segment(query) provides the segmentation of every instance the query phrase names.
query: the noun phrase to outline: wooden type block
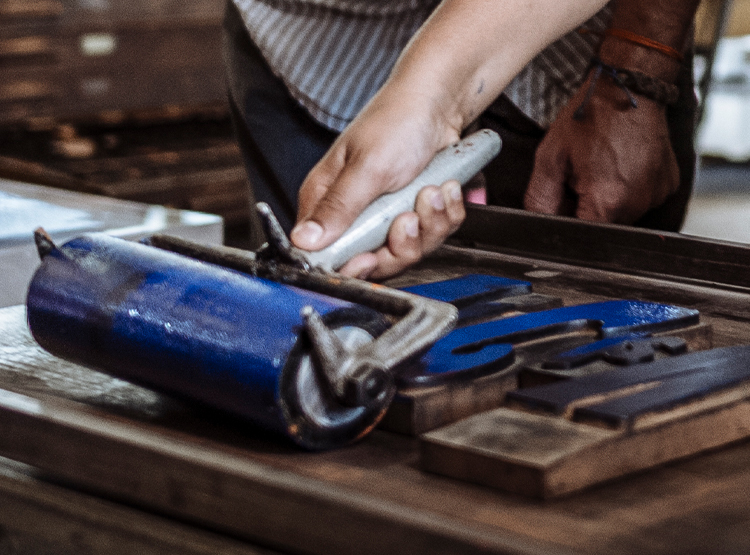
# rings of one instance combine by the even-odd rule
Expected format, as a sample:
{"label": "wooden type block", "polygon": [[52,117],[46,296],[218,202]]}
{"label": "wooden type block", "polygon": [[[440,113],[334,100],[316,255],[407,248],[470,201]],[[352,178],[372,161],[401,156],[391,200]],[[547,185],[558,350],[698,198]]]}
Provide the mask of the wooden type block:
{"label": "wooden type block", "polygon": [[[499,407],[503,404],[506,394],[520,387],[529,387],[566,379],[612,370],[612,365],[602,361],[597,361],[572,370],[543,369],[530,361],[534,356],[533,350],[518,348],[517,353],[518,361],[506,370],[472,380],[452,382],[430,387],[408,387],[399,389],[390,408],[379,427],[385,430],[416,436],[475,414]],[[711,348],[712,328],[710,324],[701,324],[670,332],[668,336],[684,342],[690,352]]]}
{"label": "wooden type block", "polygon": [[[708,335],[710,327],[697,324],[698,314],[694,311],[654,304],[625,301],[559,308],[560,299],[530,294],[502,298],[505,295],[531,290],[528,283],[489,276],[469,275],[462,278],[418,286],[406,290],[450,302],[461,307],[459,328],[442,340],[418,362],[403,370],[397,377],[399,390],[381,427],[388,430],[417,435],[466,417],[501,405],[506,393],[518,388],[518,373],[546,349],[561,349],[559,336],[566,344],[577,346],[592,339],[592,334],[569,338],[570,331],[597,328],[599,333],[619,335],[624,331],[640,332],[678,329],[682,331],[700,326]],[[503,311],[507,318],[495,320]],[[540,310],[546,311],[534,315],[528,314]]]}
{"label": "wooden type block", "polygon": [[723,445],[750,436],[750,346],[737,346],[688,354],[601,374],[516,391],[508,395],[508,405],[473,417],[421,436],[421,465],[425,470],[530,496],[546,498],[567,494],[595,484]]}
{"label": "wooden type block", "polygon": [[[518,377],[512,372],[494,372],[489,375],[469,380],[460,380],[428,387],[411,387],[403,382],[389,410],[379,426],[384,429],[414,436],[476,413],[496,407],[501,404],[506,392],[516,387]],[[407,291],[452,303],[459,308],[458,327],[472,325],[505,315],[531,312],[560,307],[563,301],[559,298],[531,293],[531,286],[528,282],[487,275],[470,274],[460,278],[403,288]],[[511,361],[507,364],[499,365],[497,371],[506,368]]]}
{"label": "wooden type block", "polygon": [[449,383],[431,387],[419,387],[399,389],[385,416],[378,426],[382,429],[413,436],[417,436],[421,434],[481,412],[496,408],[502,404],[507,392],[516,389],[518,380],[516,372],[509,370],[462,382]]}
{"label": "wooden type block", "polygon": [[468,274],[457,278],[402,288],[404,291],[453,304],[459,309],[459,316],[456,326],[458,328],[481,323],[513,313],[526,313],[562,307],[562,298],[532,293],[531,282],[484,274]]}
{"label": "wooden type block", "polygon": [[469,274],[456,278],[402,288],[408,292],[444,302],[450,303],[460,309],[481,303],[499,300],[508,297],[515,297],[531,293],[532,287],[530,282],[485,274]]}
{"label": "wooden type block", "polygon": [[713,330],[710,324],[699,323],[677,330],[672,330],[632,339],[620,337],[608,338],[579,346],[579,342],[569,351],[562,350],[558,347],[535,353],[526,359],[519,373],[519,388],[525,388],[565,379],[578,378],[612,370],[617,367],[652,361],[684,353],[705,350],[713,347]]}
{"label": "wooden type block", "polygon": [[698,324],[698,311],[668,305],[628,300],[620,300],[563,307],[544,311],[527,313],[458,328],[435,343],[417,362],[399,374],[398,383],[402,385],[435,385],[449,381],[470,379],[496,372],[512,364],[515,358],[515,345],[545,342],[560,336],[592,335],[598,339],[672,330]]}
{"label": "wooden type block", "polygon": [[658,338],[634,336],[608,338],[598,341],[561,353],[556,353],[542,362],[542,367],[565,370],[580,367],[592,361],[601,359],[616,365],[624,366],[653,361],[658,351],[662,351],[671,355],[683,354],[687,349],[686,342],[679,338],[669,336]]}

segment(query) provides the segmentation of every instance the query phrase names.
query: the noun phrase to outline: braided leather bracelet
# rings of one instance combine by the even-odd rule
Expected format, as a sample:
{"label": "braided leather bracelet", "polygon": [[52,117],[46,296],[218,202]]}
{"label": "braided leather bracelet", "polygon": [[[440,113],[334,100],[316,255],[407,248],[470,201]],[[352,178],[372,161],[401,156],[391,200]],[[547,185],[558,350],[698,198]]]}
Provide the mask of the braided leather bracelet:
{"label": "braided leather bracelet", "polygon": [[584,100],[574,113],[573,118],[579,120],[585,116],[585,109],[593,93],[597,81],[601,75],[607,76],[627,94],[630,103],[633,108],[637,108],[638,104],[632,93],[640,95],[665,105],[674,104],[679,99],[679,88],[674,85],[636,70],[618,68],[607,64],[595,57],[592,61],[594,73]]}

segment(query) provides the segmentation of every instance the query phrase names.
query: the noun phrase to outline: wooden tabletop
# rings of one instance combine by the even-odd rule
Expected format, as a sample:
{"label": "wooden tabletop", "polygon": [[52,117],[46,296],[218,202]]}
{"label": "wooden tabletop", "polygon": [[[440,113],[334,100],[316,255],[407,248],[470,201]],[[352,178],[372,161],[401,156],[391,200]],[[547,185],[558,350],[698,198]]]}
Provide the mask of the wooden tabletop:
{"label": "wooden tabletop", "polygon": [[[378,430],[354,446],[323,453],[308,453],[216,412],[185,404],[53,357],[36,346],[27,330],[23,306],[0,309],[0,402],[0,455],[43,471],[43,480],[61,481],[65,487],[223,537],[283,552],[333,554],[434,553],[750,553],[750,443],[743,442],[598,486],[561,499],[538,501],[423,472],[418,466],[418,439]],[[703,321],[714,325],[714,346],[750,343],[749,291],[739,287],[589,268],[463,248],[447,248],[434,258],[392,284],[398,285],[481,271],[531,280],[537,293],[562,296],[567,304],[623,297],[669,302],[701,310]]]}

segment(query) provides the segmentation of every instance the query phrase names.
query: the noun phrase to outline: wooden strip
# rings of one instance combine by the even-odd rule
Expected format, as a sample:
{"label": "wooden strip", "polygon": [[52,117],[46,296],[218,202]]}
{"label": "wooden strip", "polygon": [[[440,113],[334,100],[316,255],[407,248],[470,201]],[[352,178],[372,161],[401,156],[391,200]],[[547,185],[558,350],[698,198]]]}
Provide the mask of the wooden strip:
{"label": "wooden strip", "polygon": [[40,164],[5,156],[0,156],[0,177],[30,183],[45,185],[86,192],[91,192],[84,182],[66,173],[54,170]]}
{"label": "wooden strip", "polygon": [[33,555],[44,553],[59,555],[79,555],[83,552],[117,555],[272,555],[276,553],[188,525],[95,497],[44,481],[36,476],[33,468],[0,458],[0,554]]}
{"label": "wooden strip", "polygon": [[[211,177],[220,181],[246,179],[243,168],[234,165],[238,160],[239,152],[234,144],[164,151],[151,155],[131,155],[119,157],[103,158],[65,163],[66,171],[74,175],[86,176],[97,181],[97,174],[111,174],[120,178],[118,180],[108,179],[100,185],[103,191],[111,195],[131,195],[176,188],[178,181],[188,179],[187,185],[192,187],[210,184],[202,179]],[[149,179],[122,179],[132,167],[144,172],[176,172],[187,173],[190,167],[195,168],[192,173],[199,174],[194,176],[178,176],[153,177]],[[232,168],[220,169],[222,164],[233,164]],[[212,160],[213,168],[208,164]]]}
{"label": "wooden strip", "polygon": [[467,220],[455,237],[460,240],[471,242],[510,253],[521,253],[541,259],[595,268],[619,271],[640,275],[664,276],[684,282],[690,280],[750,287],[750,246],[704,239],[684,235],[609,224],[600,224],[567,218],[549,216],[498,207],[467,205]]}
{"label": "wooden strip", "polygon": [[49,39],[43,36],[25,36],[23,37],[0,40],[0,57],[4,57],[8,58],[15,57],[23,57],[44,55],[53,53],[52,45]]}
{"label": "wooden strip", "polygon": [[56,95],[57,91],[55,86],[51,83],[43,80],[25,79],[18,79],[4,82],[0,86],[0,102],[10,102],[22,100],[33,100],[51,97]]}

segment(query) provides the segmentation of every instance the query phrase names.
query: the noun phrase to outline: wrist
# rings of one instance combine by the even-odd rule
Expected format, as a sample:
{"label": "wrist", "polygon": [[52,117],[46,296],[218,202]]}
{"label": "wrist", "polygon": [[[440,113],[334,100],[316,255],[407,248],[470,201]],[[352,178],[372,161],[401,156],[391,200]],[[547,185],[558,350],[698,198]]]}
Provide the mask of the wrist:
{"label": "wrist", "polygon": [[397,105],[402,107],[400,113],[405,114],[411,119],[421,122],[432,130],[432,134],[439,143],[440,148],[456,140],[464,127],[464,116],[461,111],[461,103],[455,90],[450,89],[450,82],[429,74],[430,68],[423,68],[427,71],[396,73],[392,74],[387,82],[378,94],[378,100],[383,101],[384,105]]}
{"label": "wrist", "polygon": [[581,121],[585,119],[589,105],[597,99],[603,101],[619,111],[651,112],[655,109],[662,113],[667,105],[675,103],[679,97],[679,89],[675,86],[638,71],[614,67],[595,59],[588,77],[579,91],[576,98],[578,103],[575,110],[572,114],[573,119]]}
{"label": "wrist", "polygon": [[623,39],[613,36],[606,36],[600,47],[599,58],[602,62],[612,66],[641,72],[668,83],[674,83],[683,62],[661,51],[636,44],[625,44]]}

